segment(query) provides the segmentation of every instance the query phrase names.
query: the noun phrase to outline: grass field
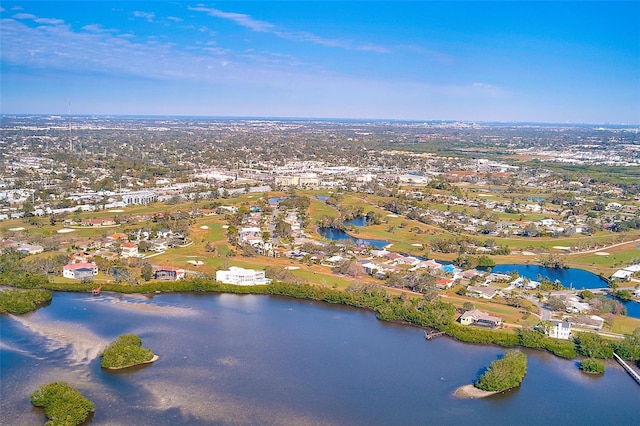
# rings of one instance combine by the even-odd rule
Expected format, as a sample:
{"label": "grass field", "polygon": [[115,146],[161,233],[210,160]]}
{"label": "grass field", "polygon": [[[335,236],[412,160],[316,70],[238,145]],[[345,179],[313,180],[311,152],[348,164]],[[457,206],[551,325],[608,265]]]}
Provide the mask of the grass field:
{"label": "grass field", "polygon": [[632,334],[635,329],[640,328],[640,319],[624,316],[615,316],[614,322],[611,327],[611,331],[614,333],[623,334]]}

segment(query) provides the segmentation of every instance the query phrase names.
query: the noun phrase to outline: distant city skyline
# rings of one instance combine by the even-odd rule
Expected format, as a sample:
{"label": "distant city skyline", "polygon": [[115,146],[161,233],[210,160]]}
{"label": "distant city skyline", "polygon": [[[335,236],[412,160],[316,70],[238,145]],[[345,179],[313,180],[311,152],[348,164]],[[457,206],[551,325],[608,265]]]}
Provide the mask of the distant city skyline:
{"label": "distant city skyline", "polygon": [[416,120],[451,120],[497,122],[598,123],[640,124],[640,2],[438,2],[302,1],[254,2],[4,1],[0,7],[0,113],[9,114],[163,115]]}

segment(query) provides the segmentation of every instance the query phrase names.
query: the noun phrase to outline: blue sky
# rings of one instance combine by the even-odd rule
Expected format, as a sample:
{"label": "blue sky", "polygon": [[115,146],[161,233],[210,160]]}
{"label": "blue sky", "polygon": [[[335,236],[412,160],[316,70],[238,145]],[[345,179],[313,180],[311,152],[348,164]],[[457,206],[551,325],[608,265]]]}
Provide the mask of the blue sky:
{"label": "blue sky", "polygon": [[3,0],[0,7],[1,113],[67,114],[70,100],[72,114],[176,115],[469,120],[640,124],[640,2],[435,2],[309,1],[254,2],[120,1],[12,2]]}

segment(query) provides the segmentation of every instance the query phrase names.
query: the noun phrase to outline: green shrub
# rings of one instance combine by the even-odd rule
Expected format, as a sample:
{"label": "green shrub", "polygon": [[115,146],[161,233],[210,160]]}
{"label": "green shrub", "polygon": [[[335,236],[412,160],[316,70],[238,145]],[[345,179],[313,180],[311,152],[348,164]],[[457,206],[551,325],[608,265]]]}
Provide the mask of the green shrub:
{"label": "green shrub", "polygon": [[587,358],[582,360],[580,364],[580,369],[585,372],[596,374],[603,374],[605,371],[605,364],[603,360],[594,358]]}
{"label": "green shrub", "polygon": [[563,340],[552,338],[546,337],[543,341],[543,348],[557,356],[562,358],[569,359],[574,359],[577,355],[574,341],[567,340]]}
{"label": "green shrub", "polygon": [[577,334],[576,340],[578,351],[581,355],[592,358],[608,359],[613,357],[613,342],[610,341],[597,334],[588,332],[581,332]]}
{"label": "green shrub", "polygon": [[8,290],[0,291],[0,312],[4,313],[23,314],[34,310],[48,302],[52,299],[51,291],[38,289],[31,289],[27,290],[23,289],[12,289]]}
{"label": "green shrub", "polygon": [[53,382],[42,386],[31,395],[30,399],[33,405],[37,407],[43,407],[45,414],[49,420],[45,425],[52,426],[73,426],[78,425],[84,422],[94,410],[94,404],[86,398],[78,391],[65,382]]}
{"label": "green shrub", "polygon": [[519,351],[513,350],[507,350],[504,356],[500,359],[492,362],[488,369],[474,385],[480,389],[488,391],[502,391],[516,387],[520,385],[527,371],[527,358],[525,354]]}
{"label": "green shrub", "polygon": [[101,367],[106,368],[123,368],[151,361],[154,356],[153,352],[149,349],[145,348],[141,346],[141,340],[137,335],[130,334],[120,336],[102,353]]}

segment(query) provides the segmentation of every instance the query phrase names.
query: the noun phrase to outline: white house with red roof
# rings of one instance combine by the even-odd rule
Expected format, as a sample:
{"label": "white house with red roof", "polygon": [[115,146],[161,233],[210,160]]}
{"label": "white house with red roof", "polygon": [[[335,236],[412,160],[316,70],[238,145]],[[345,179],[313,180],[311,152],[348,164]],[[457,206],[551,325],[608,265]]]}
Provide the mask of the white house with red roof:
{"label": "white house with red roof", "polygon": [[76,263],[72,264],[68,264],[63,267],[63,277],[72,279],[76,279],[80,280],[85,279],[90,279],[98,274],[98,266],[94,263]]}
{"label": "white house with red roof", "polygon": [[125,242],[120,245],[121,252],[121,257],[126,258],[134,257],[138,257],[138,246],[136,243],[130,242]]}

